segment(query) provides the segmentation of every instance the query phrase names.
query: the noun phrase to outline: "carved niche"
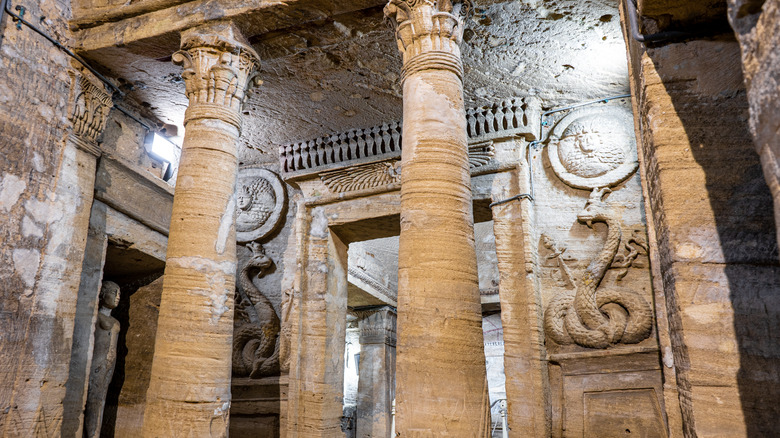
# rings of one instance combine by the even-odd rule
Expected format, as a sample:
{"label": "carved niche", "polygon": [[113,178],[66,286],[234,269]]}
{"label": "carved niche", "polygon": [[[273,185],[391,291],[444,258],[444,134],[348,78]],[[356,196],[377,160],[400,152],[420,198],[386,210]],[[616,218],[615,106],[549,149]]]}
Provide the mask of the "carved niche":
{"label": "carved niche", "polygon": [[236,218],[236,242],[243,243],[260,240],[267,236],[279,226],[285,210],[287,202],[284,185],[279,176],[269,170],[261,168],[245,168],[240,172],[237,187]]}
{"label": "carved niche", "polygon": [[602,187],[613,187],[624,181],[636,171],[638,164],[632,114],[627,108],[616,107],[590,108],[573,111],[558,122],[550,135],[547,152],[553,171],[561,180],[572,187],[589,190]]}

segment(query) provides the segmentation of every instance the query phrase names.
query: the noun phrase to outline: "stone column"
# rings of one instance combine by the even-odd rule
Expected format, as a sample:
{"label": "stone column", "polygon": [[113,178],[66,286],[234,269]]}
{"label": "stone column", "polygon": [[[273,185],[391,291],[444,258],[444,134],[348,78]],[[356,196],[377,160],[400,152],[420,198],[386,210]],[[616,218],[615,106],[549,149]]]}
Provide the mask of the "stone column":
{"label": "stone column", "polygon": [[[549,390],[542,324],[541,300],[535,286],[534,272],[538,269],[535,252],[533,225],[536,221],[530,199],[524,198],[494,205],[492,209],[498,266],[500,277],[500,291],[501,317],[504,333],[504,364],[509,428],[515,432],[531,437],[550,436],[548,413]],[[530,165],[524,160],[515,171],[496,174],[492,184],[491,196],[493,202],[508,199],[516,194],[530,192]],[[521,148],[520,156],[526,156],[525,151],[527,144]]]}
{"label": "stone column", "polygon": [[226,436],[230,403],[231,355],[236,258],[234,221],[237,168],[237,142],[241,128],[241,107],[247,91],[254,83],[259,58],[232,23],[217,23],[183,31],[181,50],[173,55],[173,62],[182,66],[189,106],[185,114],[186,130],[173,205],[167,252],[167,258],[154,355],[144,420],[144,436]]}
{"label": "stone column", "polygon": [[397,384],[396,389],[396,431],[407,437],[443,435],[479,437],[489,423],[483,412],[487,397],[476,258],[475,253],[466,125],[462,88],[462,68],[459,44],[463,34],[463,3],[447,1],[391,0],[385,8],[385,13],[396,26],[396,37],[403,60],[403,134],[401,206],[401,227],[399,251]]}
{"label": "stone column", "polygon": [[396,322],[396,313],[393,308],[386,306],[370,314],[359,321],[361,351],[360,356],[357,407],[357,437],[389,437],[391,430],[391,417],[392,401],[395,395]]}

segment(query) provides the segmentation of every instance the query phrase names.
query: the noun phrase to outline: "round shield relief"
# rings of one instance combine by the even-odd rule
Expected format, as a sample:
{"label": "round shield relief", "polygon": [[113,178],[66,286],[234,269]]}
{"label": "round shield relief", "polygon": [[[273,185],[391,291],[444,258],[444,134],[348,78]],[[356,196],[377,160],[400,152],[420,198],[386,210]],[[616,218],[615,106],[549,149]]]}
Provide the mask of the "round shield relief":
{"label": "round shield relief", "polygon": [[634,173],[638,166],[632,113],[623,107],[611,107],[582,109],[574,111],[560,120],[551,134],[547,148],[548,157],[555,173],[561,180],[572,187],[589,190],[595,188],[616,186]]}
{"label": "round shield relief", "polygon": [[261,240],[267,236],[278,227],[285,212],[287,201],[284,184],[279,176],[267,169],[254,167],[247,167],[240,170],[237,184],[236,203],[236,220],[235,225],[237,242],[242,243]]}

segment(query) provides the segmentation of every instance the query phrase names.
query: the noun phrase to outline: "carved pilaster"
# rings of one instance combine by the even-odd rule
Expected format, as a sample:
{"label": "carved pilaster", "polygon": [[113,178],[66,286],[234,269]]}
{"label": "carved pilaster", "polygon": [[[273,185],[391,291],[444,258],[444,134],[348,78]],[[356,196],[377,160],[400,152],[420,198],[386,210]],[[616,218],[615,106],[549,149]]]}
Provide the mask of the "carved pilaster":
{"label": "carved pilaster", "polygon": [[235,27],[229,23],[203,26],[183,32],[181,50],[175,53],[172,58],[174,64],[183,66],[182,77],[185,83],[189,106],[185,114],[185,125],[194,119],[215,118],[229,122],[241,130],[241,109],[248,96],[248,91],[254,86],[260,83],[257,73],[260,66],[259,57]]}
{"label": "carved pilaster", "polygon": [[402,80],[417,71],[428,69],[443,69],[452,71],[462,78],[463,72],[460,53],[460,45],[463,35],[465,14],[470,6],[470,1],[446,0],[390,0],[384,10],[385,15],[394,25],[398,47],[403,59]]}
{"label": "carved pilaster", "polygon": [[97,139],[104,129],[106,120],[113,105],[111,97],[97,80],[93,81],[82,73],[75,71],[68,71],[71,78],[71,88],[69,98],[69,107],[68,118],[72,124],[73,130],[70,136],[74,143],[80,148],[96,156],[100,155]]}
{"label": "carved pilaster", "polygon": [[360,345],[373,344],[385,344],[395,347],[396,343],[396,311],[391,307],[387,306],[376,310],[370,311],[359,311],[355,313],[363,317],[359,322],[360,334]]}

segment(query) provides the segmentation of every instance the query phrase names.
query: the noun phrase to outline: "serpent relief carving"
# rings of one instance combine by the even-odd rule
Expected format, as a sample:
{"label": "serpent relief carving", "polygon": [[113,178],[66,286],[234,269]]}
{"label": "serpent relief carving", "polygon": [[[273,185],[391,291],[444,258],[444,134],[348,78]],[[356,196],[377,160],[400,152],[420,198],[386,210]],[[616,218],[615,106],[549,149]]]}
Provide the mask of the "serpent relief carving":
{"label": "serpent relief carving", "polygon": [[559,293],[548,306],[544,315],[544,328],[546,335],[559,344],[565,345],[575,343],[583,347],[603,349],[618,343],[631,344],[640,342],[650,335],[652,328],[652,310],[647,301],[634,291],[617,287],[599,288],[600,284],[608,269],[612,266],[621,244],[622,236],[621,224],[615,211],[608,206],[603,198],[612,191],[606,187],[593,190],[583,210],[578,213],[577,220],[591,228],[594,222],[604,222],[608,228],[607,239],[600,253],[588,266],[574,290],[569,290]]}
{"label": "serpent relief carving", "polygon": [[272,261],[265,253],[263,247],[258,243],[252,242],[246,245],[252,251],[252,255],[240,272],[236,310],[236,327],[234,332],[232,369],[234,376],[257,378],[279,374],[280,368],[279,361],[280,333],[281,327],[279,318],[267,296],[255,286],[252,280],[255,276],[263,276],[272,265]]}

